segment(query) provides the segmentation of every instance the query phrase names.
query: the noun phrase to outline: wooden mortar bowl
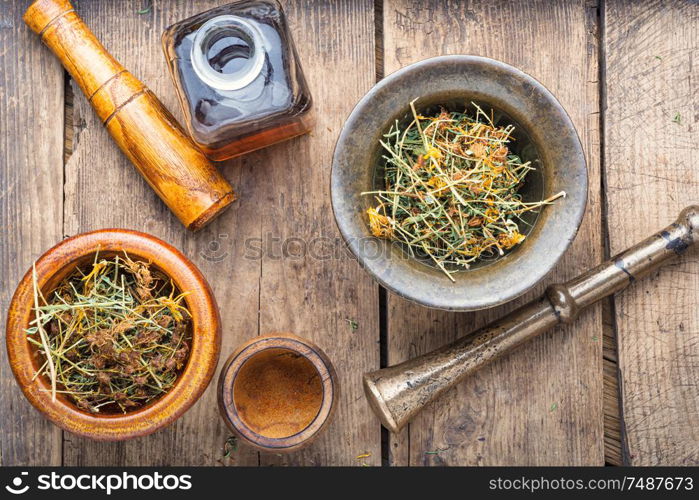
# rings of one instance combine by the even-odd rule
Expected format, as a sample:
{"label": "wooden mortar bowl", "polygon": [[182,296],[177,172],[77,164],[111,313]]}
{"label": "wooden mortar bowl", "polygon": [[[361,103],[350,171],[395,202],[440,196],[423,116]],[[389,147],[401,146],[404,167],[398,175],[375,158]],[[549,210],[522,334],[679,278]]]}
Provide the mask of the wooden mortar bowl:
{"label": "wooden mortar bowl", "polygon": [[230,429],[245,442],[259,450],[278,453],[294,451],[310,443],[331,422],[339,393],[339,383],[333,365],[323,351],[309,341],[288,333],[274,333],[251,339],[238,348],[227,360],[219,377],[218,398],[221,415]]}
{"label": "wooden mortar bowl", "polygon": [[66,277],[78,267],[92,261],[96,252],[106,256],[126,252],[130,257],[150,262],[170,277],[179,290],[191,293],[184,299],[192,317],[192,345],[189,358],[176,383],[167,393],[140,409],[124,414],[92,414],[81,410],[64,396],[58,394],[53,402],[48,377],[34,377],[38,367],[35,351],[26,339],[25,331],[34,317],[34,306],[32,268],[27,272],[17,287],[9,308],[6,330],[6,343],[10,365],[20,387],[30,403],[55,424],[67,431],[96,440],[117,441],[144,436],[170,424],[182,415],[203,393],[215,372],[220,350],[220,318],[215,299],[203,275],[183,254],[165,242],[144,233],[119,229],[107,229],[81,234],[64,240],[43,254],[36,262],[37,283],[45,297]]}

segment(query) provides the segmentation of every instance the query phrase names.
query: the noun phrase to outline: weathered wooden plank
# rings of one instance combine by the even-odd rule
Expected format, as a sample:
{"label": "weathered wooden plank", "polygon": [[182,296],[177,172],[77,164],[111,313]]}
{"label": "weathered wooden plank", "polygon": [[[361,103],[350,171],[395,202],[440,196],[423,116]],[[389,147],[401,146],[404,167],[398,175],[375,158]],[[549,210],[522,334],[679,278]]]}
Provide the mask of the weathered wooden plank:
{"label": "weathered wooden plank", "polygon": [[[5,316],[14,289],[23,274],[40,254],[61,239],[63,219],[62,208],[63,184],[63,93],[64,71],[50,53],[20,19],[26,6],[23,2],[6,2],[0,10],[0,152],[0,225],[3,229],[0,251],[0,274],[3,280],[0,296],[0,324],[5,325]],[[0,356],[0,465],[61,465],[61,431],[44,420],[29,404],[21,393],[10,370],[3,341]]]}
{"label": "weathered wooden plank", "polygon": [[[602,329],[600,306],[585,313],[575,326],[552,331],[465,381],[418,417],[400,436],[390,438],[390,462],[402,465],[443,464],[456,465],[479,464],[488,465],[603,464]],[[575,124],[587,155],[590,182],[587,214],[574,244],[544,284],[574,276],[602,259],[600,199],[597,39],[597,4],[581,1],[552,1],[510,2],[502,1],[430,2],[387,0],[384,5],[385,74],[415,61],[440,54],[467,53],[492,57],[516,66],[540,80],[557,96]],[[389,295],[388,328],[388,360],[391,365],[444,344],[542,292],[543,284],[514,303],[476,314],[459,314],[428,310]]]}
{"label": "weathered wooden plank", "polygon": [[[259,234],[261,220],[257,198],[259,186],[264,183],[264,171],[258,170],[251,159],[233,161],[219,167],[239,192],[241,199],[233,208],[199,233],[193,234],[183,228],[113,143],[95,116],[83,95],[75,88],[73,152],[66,166],[66,234],[72,234],[105,227],[123,227],[151,233],[178,247],[202,270],[212,286],[221,310],[223,328],[222,359],[247,337],[257,334],[259,263],[242,257],[245,237]],[[214,381],[200,401],[176,424],[151,436],[125,443],[94,443],[66,433],[64,458],[66,465],[258,465],[258,453],[240,448],[231,458],[224,458],[223,446],[229,433],[218,414]],[[76,2],[76,9],[109,51],[158,95],[166,106],[181,118],[174,90],[160,46],[160,35],[166,26],[221,3],[214,1],[196,2],[156,2],[149,13],[138,15],[146,3],[137,0],[120,2]]]}
{"label": "weathered wooden plank", "polygon": [[[373,2],[369,0],[327,2],[319,0],[308,2],[283,2],[314,99],[318,121],[311,135],[261,152],[256,158],[266,165],[265,193],[258,203],[263,214],[263,234],[277,239],[262,259],[261,274],[260,331],[288,330],[312,340],[324,350],[335,364],[341,384],[341,394],[335,421],[323,435],[308,448],[289,456],[261,456],[263,464],[343,465],[380,464],[380,427],[373,417],[362,392],[361,374],[379,366],[378,292],[373,280],[342,250],[341,240],[333,219],[328,190],[332,151],[341,126],[354,105],[374,83],[374,40]],[[280,250],[287,253],[280,258]]]}
{"label": "weathered wooden plank", "polygon": [[[696,98],[699,93],[697,66],[699,62],[699,3],[686,1],[640,2],[611,0],[606,5],[605,39],[607,90],[604,163],[607,182],[607,198],[611,252],[617,252],[672,221],[683,206],[698,202],[699,182],[697,132],[699,121]],[[699,430],[696,424],[699,411],[699,278],[697,255],[694,251],[615,298],[623,415],[625,424],[625,462],[635,465],[699,465]]]}
{"label": "weathered wooden plank", "polygon": [[[222,360],[239,343],[261,332],[288,330],[316,341],[333,359],[344,387],[335,424],[312,448],[282,459],[262,456],[262,463],[351,464],[355,456],[367,452],[379,460],[379,426],[372,420],[361,393],[359,374],[378,365],[376,288],[354,262],[334,256],[339,246],[327,195],[330,155],[336,134],[351,106],[373,82],[373,23],[371,3],[287,4],[289,21],[316,101],[319,122],[312,135],[252,154],[222,167],[241,197],[237,205],[201,233],[187,235],[112,144],[91,113],[82,95],[76,98],[76,149],[67,166],[66,216],[72,232],[113,225],[144,230],[182,247],[209,278],[221,308],[224,333]],[[201,400],[178,424],[153,436],[124,444],[93,443],[66,435],[66,464],[258,464],[258,454],[242,446],[224,461],[222,448],[227,435],[216,409],[212,387]],[[176,110],[174,92],[159,48],[159,34],[165,26],[219,2],[166,2],[154,4],[153,12],[139,17],[140,2],[82,2],[77,9],[112,53],[157,93],[170,109]],[[266,242],[269,235],[274,239],[271,250],[260,259],[255,255],[260,241]],[[295,256],[297,241],[304,241],[307,253],[299,260]],[[274,253],[274,242],[292,253],[284,256]],[[349,76],[341,70],[349,64],[360,69]],[[356,332],[344,320],[360,318]],[[97,202],[109,209],[97,211],[90,209]],[[338,37],[334,29],[338,24],[345,27]],[[104,159],[96,165],[95,151]],[[330,249],[330,259],[322,257]]]}

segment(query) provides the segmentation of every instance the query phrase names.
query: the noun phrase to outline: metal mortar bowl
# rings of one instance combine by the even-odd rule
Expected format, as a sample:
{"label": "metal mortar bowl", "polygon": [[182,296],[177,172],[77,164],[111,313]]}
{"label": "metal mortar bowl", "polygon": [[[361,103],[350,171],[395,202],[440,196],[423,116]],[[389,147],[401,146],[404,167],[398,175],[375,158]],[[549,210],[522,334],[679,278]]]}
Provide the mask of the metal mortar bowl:
{"label": "metal mortar bowl", "polygon": [[[587,199],[587,169],[581,144],[571,120],[555,97],[535,79],[511,66],[491,59],[473,56],[443,56],[425,60],[400,69],[377,84],[360,100],[345,123],[337,142],[332,163],[331,194],[334,213],[341,234],[361,265],[382,285],[401,296],[428,307],[464,311],[488,308],[512,300],[534,286],[556,265],[576,235],[584,213]],[[519,224],[527,238],[500,258],[478,262],[469,269],[453,273],[454,283],[437,267],[410,255],[401,244],[372,237],[365,210],[375,204],[374,196],[361,194],[375,189],[382,177],[383,151],[379,142],[395,121],[404,121],[410,115],[410,102],[416,99],[417,112],[425,114],[442,106],[460,111],[475,102],[486,112],[492,109],[497,119],[516,126],[511,149],[536,167],[527,177],[520,191],[525,201],[539,201],[561,191],[567,192],[565,197],[528,215],[527,225]]]}

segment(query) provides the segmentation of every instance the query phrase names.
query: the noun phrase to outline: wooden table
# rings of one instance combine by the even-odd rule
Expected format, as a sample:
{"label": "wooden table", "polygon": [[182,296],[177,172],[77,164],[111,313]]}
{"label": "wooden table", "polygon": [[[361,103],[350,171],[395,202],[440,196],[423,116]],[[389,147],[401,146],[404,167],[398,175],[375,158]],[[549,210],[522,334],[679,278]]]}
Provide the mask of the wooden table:
{"label": "wooden table", "polygon": [[[286,464],[325,465],[618,464],[699,464],[699,269],[693,252],[617,297],[586,312],[575,325],[550,332],[453,389],[398,436],[384,433],[363,397],[360,374],[429,350],[515,308],[514,303],[476,314],[445,313],[417,307],[380,289],[344,250],[333,220],[328,190],[332,150],[341,126],[358,99],[380,78],[414,61],[441,54],[463,53],[490,56],[516,66],[540,80],[557,96],[574,121],[587,155],[590,178],[588,211],[575,243],[547,280],[517,303],[539,294],[546,283],[571,277],[671,222],[682,207],[698,200],[699,3],[691,1],[500,0],[446,1],[372,0],[283,2],[316,104],[319,121],[312,134],[220,165],[241,198],[234,208],[197,235],[185,231],[116,148],[65,71],[20,20],[28,2],[3,0],[0,16],[0,127],[2,245],[0,249],[3,315],[19,278],[42,252],[66,236],[98,228],[121,227],[149,232],[177,246],[199,266],[215,289],[224,324],[223,358],[250,336],[277,330],[291,331],[316,341],[335,362],[344,390],[333,426],[312,447],[288,456],[262,455],[243,447],[223,457],[228,432],[218,416],[213,386],[178,423],[149,437],[125,443],[94,443],[60,431],[29,406],[16,386],[2,349],[0,368],[0,462],[4,465],[249,465]],[[154,1],[148,13],[140,13],[147,1],[77,1],[76,9],[108,49],[181,117],[158,39],[165,26],[225,1]]]}

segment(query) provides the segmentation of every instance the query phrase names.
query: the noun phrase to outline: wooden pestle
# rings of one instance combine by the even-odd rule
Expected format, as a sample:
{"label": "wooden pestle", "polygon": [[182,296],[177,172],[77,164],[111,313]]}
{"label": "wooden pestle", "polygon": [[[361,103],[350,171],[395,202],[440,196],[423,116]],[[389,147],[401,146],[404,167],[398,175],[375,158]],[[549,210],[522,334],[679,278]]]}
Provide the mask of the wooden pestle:
{"label": "wooden pestle", "polygon": [[604,263],[564,284],[555,284],[548,287],[545,296],[523,306],[506,316],[439,349],[396,365],[365,374],[363,378],[365,393],[373,410],[387,429],[396,433],[427,405],[468,375],[540,334],[561,323],[572,323],[583,309],[601,299],[624,289],[636,280],[648,275],[669,260],[680,255],[699,241],[699,204],[684,209],[675,222],[661,231],[612,258]]}
{"label": "wooden pestle", "polygon": [[151,91],[110,55],[76,13],[69,0],[35,0],[22,17],[26,23],[56,55],[84,93],[114,140],[164,202],[188,229],[197,230],[207,224],[235,200],[234,190],[185,133],[174,118]]}

